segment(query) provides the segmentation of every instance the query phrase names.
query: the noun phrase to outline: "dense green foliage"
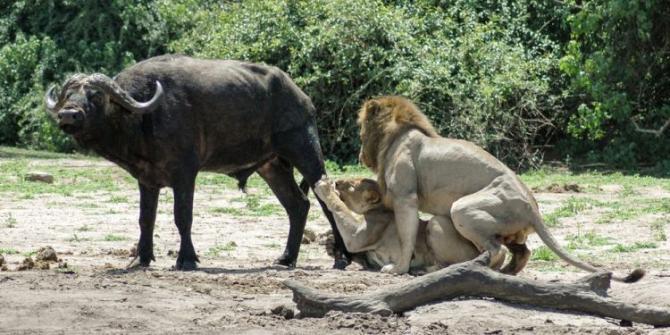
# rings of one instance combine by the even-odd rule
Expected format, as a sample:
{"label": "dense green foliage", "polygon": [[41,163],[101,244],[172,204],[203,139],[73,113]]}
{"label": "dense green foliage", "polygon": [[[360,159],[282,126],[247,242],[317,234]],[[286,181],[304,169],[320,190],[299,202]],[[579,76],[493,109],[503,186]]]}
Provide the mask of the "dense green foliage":
{"label": "dense green foliage", "polygon": [[570,80],[570,86],[565,88],[578,104],[571,116],[568,130],[572,135],[591,140],[586,147],[605,148],[599,155],[595,149],[591,153],[594,159],[607,161],[619,165],[631,165],[638,161],[661,161],[670,168],[670,144],[667,135],[660,138],[637,132],[631,119],[636,119],[647,128],[659,128],[670,116],[670,7],[666,1],[658,0],[641,1],[619,0],[599,0],[587,2],[567,18],[573,36],[565,48],[565,54],[560,63],[560,67]]}
{"label": "dense green foliage", "polygon": [[549,144],[556,144],[561,156],[584,154],[589,158],[627,165],[663,161],[664,141],[635,133],[629,118],[634,116],[650,128],[670,117],[668,70],[669,10],[659,1],[597,0],[578,6],[575,1],[485,0],[358,1],[354,0],[254,0],[223,3],[209,0],[104,1],[64,0],[0,1],[0,143],[70,151],[73,145],[57,131],[42,109],[42,97],[46,86],[74,72],[101,72],[112,75],[136,61],[165,52],[177,52],[204,57],[241,59],[275,65],[288,72],[313,100],[318,110],[319,131],[326,156],[341,161],[354,161],[359,147],[355,114],[363,101],[372,96],[397,93],[414,99],[443,135],[473,140],[515,167],[531,166],[538,162]]}

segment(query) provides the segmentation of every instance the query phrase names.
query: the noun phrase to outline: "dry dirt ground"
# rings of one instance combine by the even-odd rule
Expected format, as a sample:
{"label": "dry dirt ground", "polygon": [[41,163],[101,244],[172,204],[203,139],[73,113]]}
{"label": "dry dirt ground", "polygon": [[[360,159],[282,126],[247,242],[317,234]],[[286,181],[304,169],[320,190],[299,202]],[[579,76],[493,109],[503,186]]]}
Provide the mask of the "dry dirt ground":
{"label": "dry dirt ground", "polygon": [[[356,334],[670,334],[670,329],[657,329],[639,324],[621,328],[615,320],[517,305],[484,299],[465,299],[427,305],[399,316],[385,317],[362,314],[329,313],[325,318],[284,318],[283,313],[294,307],[291,294],[281,283],[286,279],[298,279],[323,290],[349,294],[381,289],[387,285],[408,280],[410,276],[395,276],[364,271],[352,265],[345,272],[329,269],[332,263],[318,239],[302,246],[298,267],[291,270],[271,265],[282,250],[288,230],[288,221],[275,200],[256,177],[246,196],[235,189],[233,181],[210,175],[202,175],[195,198],[193,239],[201,261],[199,271],[179,272],[171,270],[178,245],[178,234],[172,220],[172,203],[169,189],[162,192],[154,239],[156,260],[148,270],[125,271],[130,251],[140,233],[137,224],[137,194],[133,181],[121,170],[104,161],[78,157],[43,157],[0,153],[0,250],[8,269],[0,273],[0,334],[87,334],[91,333],[176,334],[226,333],[243,334]],[[582,207],[566,216],[552,230],[563,245],[577,241],[574,236],[607,236],[607,242],[571,250],[582,257],[622,272],[640,265],[648,270],[647,277],[634,285],[614,284],[611,294],[627,301],[648,303],[670,307],[669,250],[662,224],[656,223],[669,217],[665,209],[603,224],[592,223],[613,209],[601,206]],[[579,194],[541,188],[537,195],[544,214],[557,211],[580,198],[596,199],[600,204],[622,199],[630,189],[614,184],[602,186],[578,185],[583,189]],[[520,276],[545,280],[572,280],[584,275],[559,260],[542,260],[536,256]],[[61,263],[50,262],[50,269],[17,271],[26,257],[37,258],[36,249],[52,246]],[[665,187],[647,186],[632,189],[631,199],[670,199],[670,193]],[[314,202],[307,227],[318,235],[328,230],[327,222]],[[25,175],[31,170],[46,171],[54,176],[54,184],[24,181]],[[541,243],[534,235],[529,243],[532,250],[539,248]],[[627,246],[639,246],[625,252],[612,251]],[[282,304],[284,311],[271,311]],[[643,244],[653,240],[653,247]]]}

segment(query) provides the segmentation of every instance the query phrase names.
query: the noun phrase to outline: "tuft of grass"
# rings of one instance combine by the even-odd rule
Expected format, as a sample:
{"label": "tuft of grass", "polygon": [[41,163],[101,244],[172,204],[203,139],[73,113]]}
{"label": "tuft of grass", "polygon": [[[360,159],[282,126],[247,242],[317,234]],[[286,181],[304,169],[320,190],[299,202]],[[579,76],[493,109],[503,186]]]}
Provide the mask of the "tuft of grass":
{"label": "tuft of grass", "polygon": [[659,242],[663,241],[667,241],[667,237],[665,231],[665,221],[659,220],[652,222],[650,226],[654,240]]}
{"label": "tuft of grass", "polygon": [[104,241],[122,241],[126,240],[126,237],[112,234],[109,234],[104,237]]}
{"label": "tuft of grass", "polygon": [[250,215],[257,216],[269,216],[277,214],[282,211],[282,207],[272,204],[262,204],[261,201],[260,196],[256,195],[247,195],[245,198],[246,208]]}
{"label": "tuft of grass", "polygon": [[82,232],[86,232],[94,230],[89,226],[88,225],[84,225],[76,229],[77,231]]}
{"label": "tuft of grass", "polygon": [[558,260],[558,256],[546,246],[540,246],[540,247],[533,251],[531,256],[531,260],[535,260],[546,261],[548,262]]}
{"label": "tuft of grass", "polygon": [[214,257],[218,257],[222,252],[228,252],[233,251],[236,249],[237,245],[234,241],[230,241],[225,244],[217,244],[207,250],[206,255]]}
{"label": "tuft of grass", "polygon": [[591,231],[586,233],[573,235],[567,237],[568,243],[567,248],[572,250],[577,249],[587,249],[591,247],[598,246],[602,246],[610,244],[610,238],[597,235],[595,232]]}
{"label": "tuft of grass", "polygon": [[109,202],[117,204],[120,203],[128,203],[129,201],[129,200],[126,196],[116,195],[115,195],[110,198]]}
{"label": "tuft of grass", "polygon": [[243,202],[245,207],[217,207],[210,209],[210,212],[227,214],[235,216],[252,216],[257,217],[277,215],[283,213],[283,207],[274,204],[261,202],[261,196],[253,194],[249,194],[242,197],[232,199],[233,202]]}
{"label": "tuft of grass", "polygon": [[628,198],[632,196],[636,195],[639,193],[634,189],[633,185],[628,184],[624,184],[626,185],[623,185],[623,188],[619,195],[619,197],[624,198]]}
{"label": "tuft of grass", "polygon": [[629,199],[610,203],[606,205],[610,210],[599,218],[595,223],[602,224],[606,224],[614,222],[621,222],[631,220],[647,214],[670,214],[670,205],[666,198],[636,198],[633,202]]}
{"label": "tuft of grass", "polygon": [[0,254],[8,255],[15,254],[19,254],[18,250],[17,250],[13,248],[0,248]]}
{"label": "tuft of grass", "polygon": [[594,206],[599,204],[599,202],[593,199],[587,198],[570,197],[563,205],[554,211],[546,215],[544,215],[543,219],[546,225],[550,227],[557,226],[559,222],[557,221],[561,218],[572,217]]}
{"label": "tuft of grass", "polygon": [[652,242],[635,242],[634,244],[630,245],[619,244],[615,245],[612,249],[613,252],[624,253],[633,252],[637,251],[641,249],[650,249],[657,248],[656,244]]}
{"label": "tuft of grass", "polygon": [[624,193],[636,188],[652,186],[660,186],[666,189],[670,190],[670,179],[655,178],[651,176],[640,176],[639,174],[625,175],[620,172],[613,173],[598,171],[591,171],[579,172],[545,167],[535,170],[528,171],[520,176],[523,181],[531,188],[545,188],[552,184],[576,184],[583,185],[586,192],[602,192],[600,187],[604,185],[613,184],[621,185],[624,189]]}
{"label": "tuft of grass", "polygon": [[5,220],[5,226],[8,228],[15,228],[18,222],[17,221],[12,215],[11,212],[8,217]]}

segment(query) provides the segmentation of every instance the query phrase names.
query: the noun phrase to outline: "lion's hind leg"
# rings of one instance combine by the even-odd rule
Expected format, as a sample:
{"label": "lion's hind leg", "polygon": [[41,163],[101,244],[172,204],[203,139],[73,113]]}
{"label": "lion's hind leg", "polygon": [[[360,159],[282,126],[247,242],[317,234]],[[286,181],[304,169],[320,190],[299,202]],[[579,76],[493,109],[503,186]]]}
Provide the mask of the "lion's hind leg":
{"label": "lion's hind leg", "polygon": [[505,255],[502,245],[502,241],[499,232],[501,223],[506,219],[498,216],[497,209],[502,206],[502,200],[493,194],[485,193],[480,192],[464,197],[453,203],[451,210],[451,218],[457,231],[464,237],[469,240],[477,247],[480,252],[490,251],[491,255],[491,267],[496,266]]}
{"label": "lion's hind leg", "polygon": [[445,216],[435,215],[429,221],[426,226],[426,242],[431,252],[439,264],[454,264],[470,260],[476,258],[480,253],[473,243],[464,237],[456,230],[452,221],[449,217]]}

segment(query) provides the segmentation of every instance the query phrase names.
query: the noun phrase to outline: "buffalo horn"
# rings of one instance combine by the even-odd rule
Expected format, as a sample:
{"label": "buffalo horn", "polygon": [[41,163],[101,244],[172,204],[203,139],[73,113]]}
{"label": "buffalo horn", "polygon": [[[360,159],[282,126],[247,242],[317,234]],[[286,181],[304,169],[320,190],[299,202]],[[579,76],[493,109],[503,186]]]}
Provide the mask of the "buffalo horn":
{"label": "buffalo horn", "polygon": [[110,99],[131,112],[140,114],[147,113],[151,113],[160,103],[161,98],[163,95],[163,88],[159,81],[156,81],[156,90],[153,97],[149,101],[143,102],[139,102],[132,98],[128,92],[123,89],[113,80],[109,77],[103,74],[92,74],[87,80],[90,85],[100,89],[110,96]]}

